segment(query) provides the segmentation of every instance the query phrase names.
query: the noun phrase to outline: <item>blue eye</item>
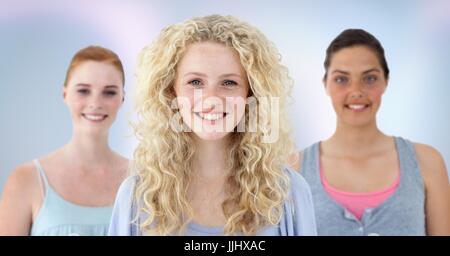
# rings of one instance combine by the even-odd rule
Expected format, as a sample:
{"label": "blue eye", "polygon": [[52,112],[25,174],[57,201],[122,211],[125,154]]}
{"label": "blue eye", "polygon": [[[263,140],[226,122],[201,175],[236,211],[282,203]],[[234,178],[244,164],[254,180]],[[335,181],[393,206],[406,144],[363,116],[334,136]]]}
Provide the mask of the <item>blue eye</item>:
{"label": "blue eye", "polygon": [[348,82],[348,78],[344,76],[339,76],[335,78],[334,77],[334,81],[339,84],[344,84]]}
{"label": "blue eye", "polygon": [[104,95],[112,97],[113,96],[117,94],[117,92],[115,91],[106,91],[105,90]]}
{"label": "blue eye", "polygon": [[84,95],[89,93],[89,90],[87,89],[80,89],[78,90],[77,91],[77,92]]}
{"label": "blue eye", "polygon": [[369,84],[371,84],[377,81],[377,77],[373,75],[369,75],[371,76],[367,76],[363,78],[363,81]]}
{"label": "blue eye", "polygon": [[226,86],[233,86],[237,85],[237,82],[236,82],[232,80],[225,80],[223,84]]}
{"label": "blue eye", "polygon": [[201,85],[201,81],[197,79],[193,79],[195,80],[192,80],[189,82],[188,83],[196,87],[200,85]]}

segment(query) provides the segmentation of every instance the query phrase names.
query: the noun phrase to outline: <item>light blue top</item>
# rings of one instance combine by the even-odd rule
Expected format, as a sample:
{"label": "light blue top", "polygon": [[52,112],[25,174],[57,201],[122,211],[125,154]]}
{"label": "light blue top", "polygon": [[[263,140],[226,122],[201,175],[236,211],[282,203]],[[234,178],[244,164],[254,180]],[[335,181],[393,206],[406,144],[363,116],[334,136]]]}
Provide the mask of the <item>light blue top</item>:
{"label": "light blue top", "polygon": [[45,190],[45,194],[41,208],[32,226],[31,233],[32,236],[68,236],[72,235],[91,236],[98,236],[107,235],[109,223],[113,207],[88,207],[75,204],[65,200],[49,185],[48,180],[42,167],[38,160],[33,160],[34,164],[39,172],[44,184]]}
{"label": "light blue top", "polygon": [[400,182],[395,192],[378,207],[366,209],[362,216],[361,222],[351,212],[331,198],[324,188],[320,178],[319,164],[320,158],[320,142],[316,143],[304,150],[301,168],[301,172],[311,187],[314,203],[317,223],[318,235],[341,236],[382,235],[398,236],[411,235],[417,236],[426,234],[425,221],[425,195],[424,186],[418,163],[416,157],[414,146],[411,142],[400,137],[395,137],[395,141],[400,167]]}
{"label": "light blue top", "polygon": [[[297,236],[302,235],[313,236],[317,234],[316,229],[315,218],[310,188],[302,176],[296,172],[286,169],[291,183],[291,187],[289,197],[284,204],[284,213],[279,224],[265,227],[258,231],[255,235],[266,236]],[[137,176],[133,176],[126,179],[122,184],[117,195],[111,220],[109,231],[109,235],[118,236],[143,235],[137,226],[136,222],[132,223],[135,217],[134,213],[136,210],[132,199]],[[191,222],[187,226],[185,235],[192,236],[212,236],[223,235],[223,227],[209,227]]]}

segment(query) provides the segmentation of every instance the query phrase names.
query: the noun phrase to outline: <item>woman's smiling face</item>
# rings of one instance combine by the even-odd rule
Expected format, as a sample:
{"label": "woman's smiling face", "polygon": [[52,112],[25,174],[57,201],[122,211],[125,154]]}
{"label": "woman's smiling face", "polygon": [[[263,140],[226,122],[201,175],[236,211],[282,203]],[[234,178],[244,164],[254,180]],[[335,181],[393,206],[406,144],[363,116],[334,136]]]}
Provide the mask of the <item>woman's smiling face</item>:
{"label": "woman's smiling face", "polygon": [[337,115],[338,122],[353,126],[363,126],[368,125],[376,121],[376,114],[380,106],[382,97],[387,85],[387,81],[379,60],[375,52],[366,46],[358,46],[358,45],[341,49],[333,54],[324,82],[327,93],[331,98],[333,107]]}
{"label": "woman's smiling face", "polygon": [[91,133],[107,133],[115,119],[119,109],[122,104],[124,95],[123,86],[123,82],[121,72],[113,65],[106,62],[96,61],[86,61],[74,69],[63,92],[65,102],[70,110],[75,131],[81,131]]}
{"label": "woman's smiling face", "polygon": [[245,112],[246,99],[249,91],[249,86],[246,73],[240,62],[239,56],[237,52],[231,48],[223,44],[214,42],[198,42],[189,46],[177,66],[175,84],[175,93],[183,122],[200,138],[206,140],[215,140],[223,138],[235,128],[244,116]]}

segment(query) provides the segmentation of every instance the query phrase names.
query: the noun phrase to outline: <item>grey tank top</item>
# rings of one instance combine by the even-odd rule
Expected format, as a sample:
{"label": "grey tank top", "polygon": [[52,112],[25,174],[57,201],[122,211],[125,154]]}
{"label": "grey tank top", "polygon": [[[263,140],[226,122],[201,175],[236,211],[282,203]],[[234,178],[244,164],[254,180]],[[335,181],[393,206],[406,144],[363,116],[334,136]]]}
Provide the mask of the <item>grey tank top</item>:
{"label": "grey tank top", "polygon": [[316,217],[318,236],[350,236],[373,235],[399,236],[408,235],[418,236],[426,235],[425,220],[425,193],[423,180],[419,168],[413,144],[409,141],[400,137],[395,137],[395,141],[400,167],[400,182],[395,192],[381,204],[375,208],[369,208],[365,210],[360,221],[344,207],[339,204],[333,199],[329,195],[325,190],[321,181],[319,171],[320,141],[303,150],[303,159],[301,165],[301,173],[309,184],[311,188]]}

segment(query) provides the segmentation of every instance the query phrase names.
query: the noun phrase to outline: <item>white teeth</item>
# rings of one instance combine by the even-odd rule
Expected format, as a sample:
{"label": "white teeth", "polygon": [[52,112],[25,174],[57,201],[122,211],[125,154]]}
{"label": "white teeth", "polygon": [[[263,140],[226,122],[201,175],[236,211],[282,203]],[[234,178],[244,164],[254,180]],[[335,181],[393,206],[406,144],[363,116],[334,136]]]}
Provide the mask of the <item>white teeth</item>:
{"label": "white teeth", "polygon": [[207,114],[202,113],[198,113],[199,116],[203,119],[211,121],[219,120],[219,119],[223,118],[224,114],[223,113],[221,114],[205,113]]}
{"label": "white teeth", "polygon": [[89,120],[93,121],[97,121],[101,120],[105,118],[105,115],[92,115],[84,114],[84,117]]}
{"label": "white teeth", "polygon": [[358,104],[350,104],[347,106],[351,109],[356,110],[361,110],[361,109],[365,108],[366,105]]}

